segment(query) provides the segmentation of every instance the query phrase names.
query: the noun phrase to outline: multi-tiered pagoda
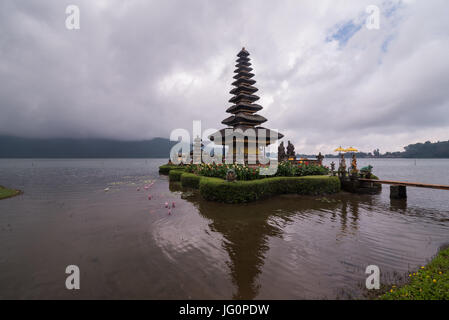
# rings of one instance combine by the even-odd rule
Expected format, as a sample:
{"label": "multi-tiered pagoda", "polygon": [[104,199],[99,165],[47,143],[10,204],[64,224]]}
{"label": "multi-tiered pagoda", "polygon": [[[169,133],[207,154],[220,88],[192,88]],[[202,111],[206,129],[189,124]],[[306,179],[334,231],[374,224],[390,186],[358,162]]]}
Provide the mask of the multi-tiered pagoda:
{"label": "multi-tiered pagoda", "polygon": [[[233,135],[233,139],[227,139],[233,142],[233,161],[236,162],[236,154],[243,154],[245,163],[256,163],[260,152],[259,147],[264,147],[283,137],[280,133],[259,126],[268,120],[256,113],[264,108],[255,102],[261,98],[254,94],[258,89],[253,85],[257,82],[254,80],[248,51],[243,48],[237,55],[235,75],[235,81],[231,84],[235,87],[230,92],[233,96],[229,101],[232,105],[225,111],[232,115],[222,121],[222,123],[230,127],[220,130],[209,138],[217,144],[226,145],[226,136]],[[258,145],[257,149],[255,142],[265,133],[265,141],[258,141]],[[244,132],[249,133],[244,135],[240,134],[240,129]],[[270,143],[270,135],[273,137]]]}

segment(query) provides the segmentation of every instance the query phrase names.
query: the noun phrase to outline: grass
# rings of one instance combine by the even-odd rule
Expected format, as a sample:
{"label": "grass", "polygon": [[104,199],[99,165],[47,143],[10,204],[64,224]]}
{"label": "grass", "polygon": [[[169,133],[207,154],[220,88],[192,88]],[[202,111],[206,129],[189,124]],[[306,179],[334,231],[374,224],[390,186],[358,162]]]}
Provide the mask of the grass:
{"label": "grass", "polygon": [[0,200],[13,197],[18,195],[22,193],[20,190],[9,189],[2,186],[0,186]]}
{"label": "grass", "polygon": [[379,299],[386,300],[449,300],[449,247],[441,250],[431,262],[425,266],[423,266],[417,271],[408,274],[409,280],[407,284],[400,287],[392,286],[388,292],[380,296]]}

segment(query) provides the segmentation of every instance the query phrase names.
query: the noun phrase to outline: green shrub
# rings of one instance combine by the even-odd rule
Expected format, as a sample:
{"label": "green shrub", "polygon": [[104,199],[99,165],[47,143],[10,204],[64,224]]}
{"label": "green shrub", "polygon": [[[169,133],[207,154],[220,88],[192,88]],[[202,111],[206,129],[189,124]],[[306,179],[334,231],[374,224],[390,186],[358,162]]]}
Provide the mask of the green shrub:
{"label": "green shrub", "polygon": [[170,182],[179,181],[181,180],[181,176],[184,172],[184,170],[173,170],[173,169],[169,171],[169,180]]}
{"label": "green shrub", "polygon": [[227,174],[228,170],[233,169],[235,172],[238,180],[252,180],[262,178],[259,174],[259,168],[253,168],[246,165],[238,164],[206,164],[191,164],[186,166],[186,172],[194,173],[202,176],[209,177],[214,177],[218,178],[225,179]]}
{"label": "green shrub", "polygon": [[180,180],[183,187],[186,187],[198,189],[201,178],[201,177],[192,173],[190,173],[184,172],[181,176],[181,180]]}
{"label": "green shrub", "polygon": [[311,165],[299,165],[296,170],[296,176],[301,176],[320,175],[325,175],[329,174],[329,170],[327,167],[313,164],[309,164]]}
{"label": "green shrub", "polygon": [[335,193],[340,191],[340,182],[338,177],[320,176],[309,176],[305,177],[272,177],[263,179],[248,181],[240,181],[228,182],[224,180],[216,178],[201,178],[199,186],[200,194],[204,199],[209,200],[230,203],[236,203],[249,202],[279,194],[285,194],[290,193],[308,195],[318,195]]}
{"label": "green shrub", "polygon": [[276,176],[282,176],[284,177],[295,176],[296,172],[296,166],[292,165],[291,163],[286,161],[287,162],[282,162],[278,163],[278,167],[277,169]]}
{"label": "green shrub", "polygon": [[[207,177],[214,177],[224,179],[226,179],[226,175],[229,169],[234,170],[239,181],[243,181],[260,179],[266,177],[260,175],[259,168],[256,168],[240,164],[206,164],[192,164],[186,165],[186,172],[193,173]],[[293,164],[289,162],[283,162],[278,164],[278,168],[276,176],[299,176],[322,175],[327,175],[330,170],[326,167],[314,164]]]}
{"label": "green shrub", "polygon": [[171,170],[175,169],[176,170],[185,170],[185,168],[184,166],[172,165],[163,165],[159,167],[159,173],[162,174],[168,175],[170,171]]}
{"label": "green shrub", "polygon": [[278,164],[278,169],[276,175],[277,176],[287,177],[292,176],[301,176],[322,175],[326,175],[329,173],[329,169],[327,167],[319,165],[306,163],[304,164],[294,164],[287,162],[282,162]]}

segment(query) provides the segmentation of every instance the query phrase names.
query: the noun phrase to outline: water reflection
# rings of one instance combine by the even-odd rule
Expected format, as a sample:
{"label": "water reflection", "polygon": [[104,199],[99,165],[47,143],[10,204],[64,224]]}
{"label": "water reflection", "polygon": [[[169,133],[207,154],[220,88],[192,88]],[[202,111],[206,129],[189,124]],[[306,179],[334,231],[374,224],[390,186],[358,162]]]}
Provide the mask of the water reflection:
{"label": "water reflection", "polygon": [[[348,229],[352,232],[357,231],[358,209],[358,201],[349,199],[340,200],[323,197],[318,198],[314,197],[282,196],[259,202],[242,205],[235,205],[219,204],[212,202],[202,201],[198,195],[185,197],[188,201],[194,203],[200,215],[209,220],[211,231],[219,232],[224,238],[222,246],[229,256],[229,272],[237,291],[232,295],[232,299],[253,299],[257,297],[261,286],[258,282],[258,277],[262,271],[267,253],[269,249],[270,238],[274,237],[282,239],[284,235],[284,231],[287,226],[295,222],[294,217],[303,213],[308,214],[313,213],[323,219],[327,219],[327,213],[331,213],[331,219],[339,218],[341,226],[341,237],[348,233]],[[178,184],[171,184],[170,189],[174,191],[183,190]],[[192,193],[190,189],[183,192]],[[348,228],[348,214],[350,221]]]}
{"label": "water reflection", "polygon": [[407,212],[407,199],[391,199],[390,202],[390,210],[393,211],[402,213],[406,214]]}
{"label": "water reflection", "polygon": [[[285,195],[258,202],[241,205],[229,205],[203,201],[195,191],[184,189],[178,184],[170,184],[170,190],[178,192],[182,191],[183,197],[194,205],[201,216],[207,219],[210,230],[222,235],[222,246],[229,258],[228,271],[235,288],[232,299],[253,299],[263,297],[276,297],[276,290],[280,298],[317,298],[341,296],[353,297],[362,295],[365,267],[373,263],[381,266],[385,272],[394,272],[401,269],[406,270],[418,260],[416,249],[410,246],[410,241],[414,241],[416,247],[426,247],[425,253],[429,250],[429,241],[419,242],[428,238],[428,233],[415,218],[430,219],[435,227],[435,221],[442,222],[435,214],[430,215],[427,211],[407,208],[406,201],[383,202],[379,195],[358,195],[343,193],[336,195],[324,197]],[[407,236],[400,232],[405,224],[409,230]],[[397,238],[400,233],[403,239]]]}
{"label": "water reflection", "polygon": [[257,296],[259,288],[256,282],[258,276],[264,263],[265,255],[268,250],[268,237],[280,237],[282,234],[282,229],[275,225],[268,223],[272,212],[268,211],[260,211],[255,208],[250,207],[234,209],[223,206],[216,208],[204,202],[198,202],[198,207],[200,214],[211,221],[210,226],[211,230],[221,233],[224,239],[222,245],[228,254],[230,259],[229,267],[231,276],[238,291],[233,296],[234,299],[253,299]]}

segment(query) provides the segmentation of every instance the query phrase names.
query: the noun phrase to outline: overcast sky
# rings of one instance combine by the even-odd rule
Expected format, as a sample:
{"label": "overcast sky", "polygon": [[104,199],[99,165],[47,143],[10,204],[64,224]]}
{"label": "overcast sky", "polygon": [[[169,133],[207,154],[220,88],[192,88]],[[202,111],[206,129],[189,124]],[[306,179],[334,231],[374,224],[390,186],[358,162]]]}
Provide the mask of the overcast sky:
{"label": "overcast sky", "polygon": [[[225,127],[220,123],[226,116],[236,55],[243,45],[250,52],[260,97],[259,103],[265,108],[258,112],[269,120],[263,126],[280,131],[295,144],[297,152],[331,152],[338,146],[353,146],[368,152],[378,147],[383,151],[401,150],[404,145],[429,140],[449,140],[449,5],[448,1],[334,1],[260,1],[226,1],[222,0],[156,1],[119,0],[85,1],[1,0],[0,8],[0,133],[31,137],[100,137],[124,139],[146,139],[158,136],[168,138],[174,128],[192,129],[192,120],[202,120],[203,129]],[[65,25],[66,7],[69,3],[80,7],[80,30],[68,30]],[[365,25],[367,5],[377,5],[380,9],[380,30],[369,30]]]}

